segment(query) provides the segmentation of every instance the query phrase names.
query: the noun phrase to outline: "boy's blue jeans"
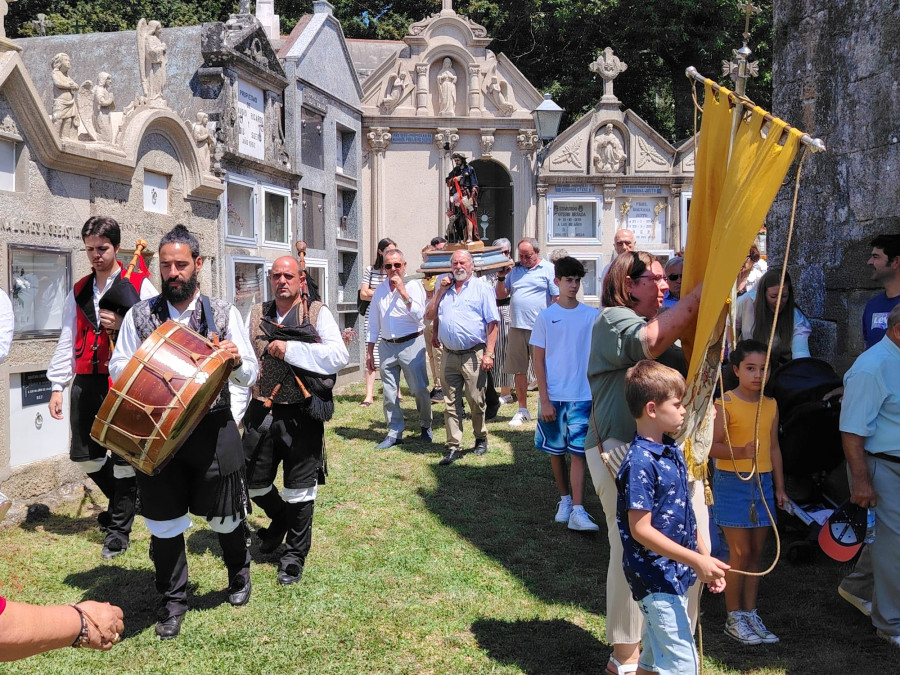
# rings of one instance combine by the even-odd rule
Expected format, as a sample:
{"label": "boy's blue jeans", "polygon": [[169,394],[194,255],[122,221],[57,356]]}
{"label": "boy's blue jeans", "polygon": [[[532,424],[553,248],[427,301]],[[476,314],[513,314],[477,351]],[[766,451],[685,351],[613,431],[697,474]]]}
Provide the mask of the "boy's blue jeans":
{"label": "boy's blue jeans", "polygon": [[687,610],[688,601],[686,596],[663,593],[653,593],[637,602],[646,620],[642,640],[642,651],[639,662],[640,668],[666,675],[697,675],[699,671],[699,658],[694,644],[690,621]]}

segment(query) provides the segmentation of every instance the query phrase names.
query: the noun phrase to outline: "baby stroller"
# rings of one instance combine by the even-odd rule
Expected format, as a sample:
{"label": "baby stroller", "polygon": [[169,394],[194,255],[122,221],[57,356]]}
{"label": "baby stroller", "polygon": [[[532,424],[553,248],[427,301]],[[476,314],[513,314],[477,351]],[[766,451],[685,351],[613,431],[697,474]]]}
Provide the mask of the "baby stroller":
{"label": "baby stroller", "polygon": [[786,548],[787,558],[793,562],[810,561],[816,549],[818,532],[828,515],[849,497],[850,492],[839,429],[840,401],[838,395],[823,401],[824,395],[841,386],[842,381],[828,362],[814,358],[800,358],[788,362],[773,372],[765,392],[777,401],[779,413],[779,441],[782,453],[786,492],[790,498],[784,509],[795,518],[783,518],[782,531],[798,530],[805,533],[805,538],[789,543]]}

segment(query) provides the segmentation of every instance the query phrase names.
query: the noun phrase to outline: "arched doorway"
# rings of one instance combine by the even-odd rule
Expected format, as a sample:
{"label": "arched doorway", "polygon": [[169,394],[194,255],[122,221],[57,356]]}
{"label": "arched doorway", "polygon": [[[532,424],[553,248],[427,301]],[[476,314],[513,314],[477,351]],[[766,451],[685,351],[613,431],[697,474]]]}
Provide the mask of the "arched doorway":
{"label": "arched doorway", "polygon": [[479,223],[479,234],[483,233],[481,227],[483,215],[488,217],[487,239],[489,242],[501,237],[509,238],[515,246],[514,238],[513,207],[513,186],[512,179],[507,169],[500,163],[490,160],[473,160],[469,163],[475,170],[479,186],[477,215]]}

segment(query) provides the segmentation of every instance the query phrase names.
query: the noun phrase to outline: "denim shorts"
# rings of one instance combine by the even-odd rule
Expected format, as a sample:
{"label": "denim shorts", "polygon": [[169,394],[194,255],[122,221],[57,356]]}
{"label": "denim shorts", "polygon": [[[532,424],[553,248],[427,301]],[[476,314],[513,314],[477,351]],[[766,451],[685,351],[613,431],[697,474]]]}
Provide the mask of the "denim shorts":
{"label": "denim shorts", "polygon": [[[714,502],[712,512],[716,524],[721,527],[744,528],[769,527],[771,523],[759,491],[756,476],[749,481],[742,480],[733,472],[716,469],[713,484]],[[773,516],[777,520],[771,473],[761,473],[760,477],[766,501]],[[755,504],[756,522],[751,519],[751,503]]]}
{"label": "denim shorts", "polygon": [[663,593],[651,593],[637,603],[646,620],[642,638],[642,650],[639,661],[640,668],[666,675],[696,675],[699,671],[699,657],[693,641],[693,634],[687,609],[688,603],[686,596]]}
{"label": "denim shorts", "polygon": [[[535,447],[552,455],[563,455],[567,453],[583,457],[585,441],[591,410],[592,401],[550,401],[556,411],[556,419],[551,422],[544,422],[538,417],[534,441]],[[537,409],[540,416],[540,402]]]}

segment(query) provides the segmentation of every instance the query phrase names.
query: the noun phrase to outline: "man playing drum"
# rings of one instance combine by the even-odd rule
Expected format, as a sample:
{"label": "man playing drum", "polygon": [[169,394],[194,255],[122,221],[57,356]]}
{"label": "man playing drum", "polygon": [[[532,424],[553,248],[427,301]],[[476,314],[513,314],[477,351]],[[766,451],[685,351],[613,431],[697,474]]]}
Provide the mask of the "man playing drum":
{"label": "man playing drum", "polygon": [[[274,300],[253,306],[250,316],[250,331],[260,363],[259,380],[252,390],[253,398],[244,420],[245,432],[243,438],[250,498],[273,520],[269,528],[260,531],[262,553],[274,551],[286,536],[286,547],[281,557],[277,578],[278,584],[287,585],[300,581],[311,542],[311,530],[317,487],[323,476],[324,424],[334,412],[331,391],[338,371],[349,363],[349,354],[335,319],[320,300],[314,287],[303,290],[305,277],[296,259],[287,256],[276,259],[271,269],[270,280]],[[279,465],[283,462],[284,489],[280,494],[273,484]]]}
{"label": "man playing drum", "polygon": [[[86,221],[82,229],[82,237],[92,272],[78,281],[64,301],[62,326],[59,341],[46,374],[53,387],[48,409],[54,419],[63,420],[63,390],[71,382],[70,422],[71,432],[70,459],[92,479],[109,500],[108,510],[98,517],[99,524],[107,531],[101,555],[105,559],[110,559],[127,550],[135,512],[136,490],[135,470],[121,458],[114,456],[107,462],[107,450],[91,439],[89,433],[95,417],[109,389],[110,332],[119,329],[123,318],[112,311],[100,308],[100,300],[124,272],[116,257],[120,242],[120,226],[113,218],[94,216]],[[158,294],[146,274],[135,269],[129,280],[144,300]]]}
{"label": "man playing drum", "polygon": [[183,225],[178,225],[160,239],[159,254],[162,295],[136,304],[125,316],[109,367],[113,378],[118,378],[142,343],[167,320],[171,319],[211,338],[212,334],[223,338],[218,346],[231,355],[235,365],[227,385],[172,460],[156,475],[137,474],[141,500],[141,513],[150,532],[157,591],[163,595],[156,632],[162,640],[178,636],[187,606],[188,567],[183,533],[192,525],[189,512],[205,518],[218,536],[228,573],[228,603],[237,606],[247,604],[251,592],[248,531],[245,522],[248,503],[243,474],[243,454],[236,421],[242,414],[247,388],[256,382],[258,363],[241,316],[234,306],[224,301],[202,295],[199,290],[198,274],[203,265],[197,240]]}

